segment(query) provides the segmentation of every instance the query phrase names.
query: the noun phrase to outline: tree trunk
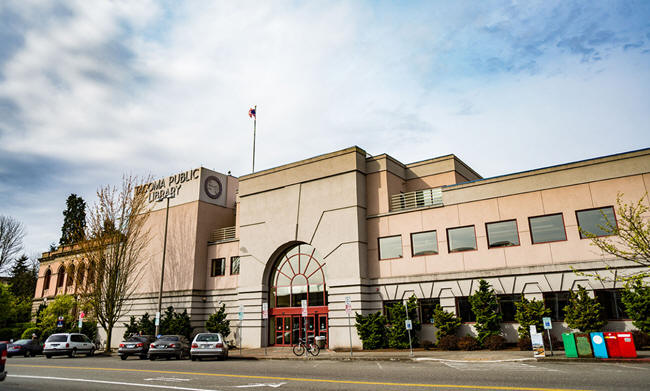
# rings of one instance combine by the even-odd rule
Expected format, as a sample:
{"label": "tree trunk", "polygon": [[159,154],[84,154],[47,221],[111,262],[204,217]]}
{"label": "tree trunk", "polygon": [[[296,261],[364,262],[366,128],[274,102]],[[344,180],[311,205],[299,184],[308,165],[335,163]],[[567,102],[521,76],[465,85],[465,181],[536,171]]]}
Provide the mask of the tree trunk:
{"label": "tree trunk", "polygon": [[107,332],[107,337],[105,351],[106,353],[110,353],[111,352],[111,348],[112,330],[114,325],[110,323],[105,331]]}

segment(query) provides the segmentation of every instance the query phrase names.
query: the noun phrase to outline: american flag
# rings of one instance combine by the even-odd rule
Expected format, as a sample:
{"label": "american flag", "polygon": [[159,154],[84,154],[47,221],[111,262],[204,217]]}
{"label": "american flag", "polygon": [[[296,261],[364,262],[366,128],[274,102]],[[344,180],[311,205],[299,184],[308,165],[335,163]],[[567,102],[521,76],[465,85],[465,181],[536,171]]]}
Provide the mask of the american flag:
{"label": "american flag", "polygon": [[256,119],[256,109],[254,108],[250,108],[248,113],[250,118],[251,118],[255,117]]}

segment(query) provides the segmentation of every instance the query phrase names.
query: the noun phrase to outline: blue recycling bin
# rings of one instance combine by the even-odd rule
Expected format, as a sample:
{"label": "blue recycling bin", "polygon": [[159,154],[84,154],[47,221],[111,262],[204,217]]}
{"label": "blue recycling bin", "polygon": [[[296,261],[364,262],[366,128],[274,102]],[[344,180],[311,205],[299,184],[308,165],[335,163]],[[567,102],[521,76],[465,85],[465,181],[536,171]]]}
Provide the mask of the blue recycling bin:
{"label": "blue recycling bin", "polygon": [[591,345],[592,343],[594,357],[599,358],[608,358],[608,355],[605,341],[603,332],[590,332]]}

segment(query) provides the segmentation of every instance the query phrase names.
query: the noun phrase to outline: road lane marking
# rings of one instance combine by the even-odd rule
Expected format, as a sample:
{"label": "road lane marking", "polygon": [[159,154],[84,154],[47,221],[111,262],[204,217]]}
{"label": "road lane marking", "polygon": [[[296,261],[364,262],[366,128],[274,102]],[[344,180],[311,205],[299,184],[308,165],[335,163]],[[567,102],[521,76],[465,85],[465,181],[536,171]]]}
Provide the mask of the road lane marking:
{"label": "road lane marking", "polygon": [[146,378],[143,380],[148,381],[161,381],[176,382],[180,382],[189,381],[192,379],[173,378],[162,377],[158,377],[156,378]]}
{"label": "road lane marking", "polygon": [[236,388],[248,388],[263,387],[267,387],[277,388],[285,384],[286,384],[286,382],[283,382],[279,383],[258,383],[245,385],[233,386]]}
{"label": "road lane marking", "polygon": [[66,381],[74,382],[93,383],[127,386],[131,386],[152,388],[156,388],[169,389],[183,391],[219,391],[217,390],[205,389],[186,387],[182,387],[166,385],[145,384],[139,383],[134,383],[98,380],[88,379],[65,378],[44,376],[23,375],[19,375],[9,374],[8,377],[23,378]]}
{"label": "road lane marking", "polygon": [[179,371],[149,370],[143,369],[121,368],[78,367],[70,366],[38,365],[14,364],[10,367],[42,368],[59,369],[85,370],[104,371],[127,372],[152,373],[219,377],[253,379],[264,379],[322,383],[345,384],[370,385],[433,388],[449,388],[470,389],[493,390],[509,390],[532,391],[592,391],[583,389],[565,389],[555,388],[533,387],[495,386],[467,385],[439,384],[401,383],[345,380],[305,378],[278,377],[274,376],[248,375],[227,374]]}

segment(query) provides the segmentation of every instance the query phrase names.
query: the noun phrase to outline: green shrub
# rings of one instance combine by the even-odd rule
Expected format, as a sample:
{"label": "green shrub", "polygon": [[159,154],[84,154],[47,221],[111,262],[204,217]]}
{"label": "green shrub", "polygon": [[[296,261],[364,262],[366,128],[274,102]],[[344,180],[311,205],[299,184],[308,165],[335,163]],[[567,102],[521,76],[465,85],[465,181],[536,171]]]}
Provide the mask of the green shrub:
{"label": "green shrub", "polygon": [[476,322],[475,327],[478,334],[477,338],[480,344],[488,337],[492,335],[501,335],[500,325],[502,317],[499,311],[499,307],[496,295],[489,283],[481,279],[479,282],[479,288],[474,294],[469,297],[469,301],[471,305],[472,311],[476,317]]}
{"label": "green shrub", "polygon": [[524,298],[519,302],[515,302],[516,308],[515,321],[519,322],[518,332],[519,338],[530,337],[530,326],[535,325],[538,331],[543,330],[543,317],[550,316],[550,309],[545,308],[543,301],[536,301],[534,298],[530,301]]}
{"label": "green shrub", "polygon": [[20,338],[23,339],[30,339],[32,338],[32,334],[36,334],[37,338],[40,338],[42,334],[42,329],[39,327],[30,327],[26,329],[25,330]]}
{"label": "green shrub", "polygon": [[380,311],[375,313],[371,313],[365,316],[357,313],[355,313],[355,327],[360,338],[364,349],[379,349],[387,347],[386,318]]}
{"label": "green shrub", "polygon": [[437,328],[436,339],[439,340],[445,336],[450,335],[454,335],[461,324],[461,320],[453,313],[445,311],[439,304],[435,308],[433,313],[434,321],[433,325]]}
{"label": "green shrub", "polygon": [[126,339],[132,335],[136,334],[149,335],[154,335],[155,331],[155,325],[154,321],[150,318],[148,313],[146,313],[137,321],[135,316],[131,316],[129,323],[123,323],[126,329],[123,335],[123,339]]}
{"label": "green shrub", "polygon": [[191,321],[186,309],[180,314],[175,311],[173,306],[169,306],[166,310],[164,315],[160,322],[160,333],[168,335],[182,335],[191,340],[191,336],[193,328],[191,325]]}
{"label": "green shrub", "polygon": [[207,319],[206,324],[206,328],[209,332],[220,333],[225,339],[230,333],[230,321],[226,319],[225,304],[223,304],[218,310]]}
{"label": "green shrub", "polygon": [[584,333],[600,331],[607,322],[604,318],[601,304],[594,298],[589,297],[586,289],[579,285],[577,293],[571,290],[568,305],[563,308],[566,314],[565,319],[568,326],[573,329],[577,329]]}
{"label": "green shrub", "polygon": [[458,348],[461,350],[471,351],[474,350],[479,350],[481,346],[477,338],[474,337],[469,335],[465,335],[467,336],[461,337],[458,341]]}
{"label": "green shrub", "polygon": [[650,333],[650,286],[643,283],[642,279],[637,277],[627,281],[622,292],[621,299],[628,315],[633,321],[633,325],[646,333]]}
{"label": "green shrub", "polygon": [[458,350],[458,347],[459,339],[457,336],[453,335],[447,335],[439,339],[437,345],[439,349],[444,350]]}
{"label": "green shrub", "polygon": [[[391,323],[388,327],[388,345],[390,348],[405,349],[409,349],[409,333],[406,327],[406,309],[402,303],[396,303],[388,307]],[[412,323],[412,331],[410,334],[411,342],[413,346],[418,346],[418,341],[416,333],[421,329],[421,323],[420,323],[417,311],[417,298],[413,295],[408,299],[407,303],[408,313]]]}
{"label": "green shrub", "polygon": [[499,335],[494,335],[487,337],[484,341],[483,346],[488,349],[491,350],[500,350],[504,349],[506,344],[506,340],[503,336]]}

